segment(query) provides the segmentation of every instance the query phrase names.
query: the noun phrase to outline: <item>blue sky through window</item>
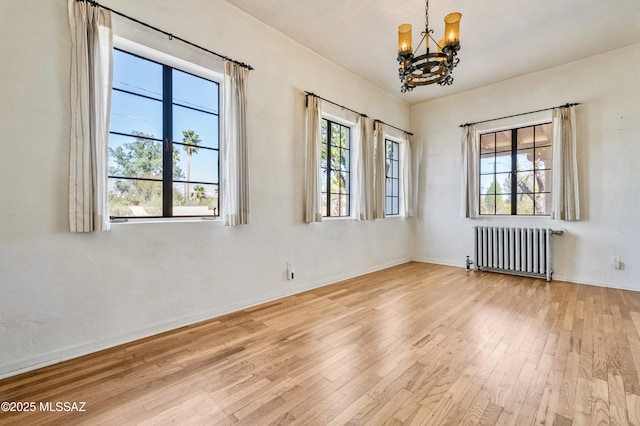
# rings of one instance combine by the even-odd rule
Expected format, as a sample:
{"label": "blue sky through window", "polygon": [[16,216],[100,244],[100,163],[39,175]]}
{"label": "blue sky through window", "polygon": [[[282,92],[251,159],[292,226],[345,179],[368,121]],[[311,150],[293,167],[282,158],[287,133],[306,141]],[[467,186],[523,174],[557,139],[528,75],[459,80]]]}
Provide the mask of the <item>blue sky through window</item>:
{"label": "blue sky through window", "polygon": [[[140,131],[157,139],[162,139],[162,65],[119,50],[114,50],[113,87],[143,96],[136,96],[114,90],[112,98],[111,131],[129,134]],[[200,136],[201,142],[198,146],[218,149],[219,130],[218,109],[218,83],[175,69],[172,71],[173,87],[173,142],[183,142],[183,130],[192,130]],[[218,182],[218,152],[201,148],[196,154],[191,155],[191,181]],[[187,155],[181,145],[175,145],[179,154],[179,160],[176,164],[182,169],[183,174],[186,169]],[[111,145],[122,143],[128,138],[111,135]]]}

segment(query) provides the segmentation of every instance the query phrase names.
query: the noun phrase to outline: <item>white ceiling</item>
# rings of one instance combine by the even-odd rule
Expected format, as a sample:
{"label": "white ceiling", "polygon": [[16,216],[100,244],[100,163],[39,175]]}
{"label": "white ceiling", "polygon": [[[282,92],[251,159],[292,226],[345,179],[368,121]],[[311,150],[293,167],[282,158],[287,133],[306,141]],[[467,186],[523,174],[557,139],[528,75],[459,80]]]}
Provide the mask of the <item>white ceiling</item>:
{"label": "white ceiling", "polygon": [[[421,0],[226,0],[239,8],[387,92],[412,104],[444,96],[588,57],[635,43],[640,42],[640,0],[429,0],[430,28],[434,30],[434,38],[439,41],[444,30],[443,18],[448,12],[457,11],[462,13],[460,63],[453,73],[454,84],[446,87],[438,85],[419,87],[409,93],[401,94],[397,71],[397,25],[406,22],[413,24],[414,49],[424,28],[425,3]],[[593,66],[608,66],[603,63],[594,63]],[[615,69],[610,77],[615,80]]]}

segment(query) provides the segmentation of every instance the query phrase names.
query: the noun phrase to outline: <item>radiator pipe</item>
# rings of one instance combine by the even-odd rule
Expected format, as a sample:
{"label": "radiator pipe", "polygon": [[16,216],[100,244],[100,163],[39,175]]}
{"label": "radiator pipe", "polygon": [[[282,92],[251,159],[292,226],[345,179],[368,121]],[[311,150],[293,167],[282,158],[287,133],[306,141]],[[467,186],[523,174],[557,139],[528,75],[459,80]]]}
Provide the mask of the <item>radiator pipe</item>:
{"label": "radiator pipe", "polygon": [[467,255],[466,258],[466,270],[469,271],[471,266],[474,262],[471,260],[469,255]]}

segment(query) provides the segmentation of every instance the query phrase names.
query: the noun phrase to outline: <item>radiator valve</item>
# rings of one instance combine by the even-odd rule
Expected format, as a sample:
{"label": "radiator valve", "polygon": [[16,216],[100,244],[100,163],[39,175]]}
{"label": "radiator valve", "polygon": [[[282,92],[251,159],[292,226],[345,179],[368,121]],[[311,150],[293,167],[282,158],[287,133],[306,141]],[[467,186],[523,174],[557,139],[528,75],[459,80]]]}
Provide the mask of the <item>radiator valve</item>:
{"label": "radiator valve", "polygon": [[474,262],[470,260],[470,256],[466,256],[466,269],[467,271],[471,270],[471,264],[472,266]]}

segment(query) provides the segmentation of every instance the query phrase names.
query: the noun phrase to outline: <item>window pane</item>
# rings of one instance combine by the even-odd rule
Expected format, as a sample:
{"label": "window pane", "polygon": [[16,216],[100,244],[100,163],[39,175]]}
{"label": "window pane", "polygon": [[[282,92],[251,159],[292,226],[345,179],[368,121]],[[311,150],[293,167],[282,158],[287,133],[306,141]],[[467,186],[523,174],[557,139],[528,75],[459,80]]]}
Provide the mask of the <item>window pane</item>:
{"label": "window pane", "polygon": [[480,177],[480,193],[483,194],[495,194],[495,176],[493,175],[483,175],[481,176]]}
{"label": "window pane", "polygon": [[491,174],[495,172],[495,155],[493,154],[488,154],[486,155],[482,155],[480,158],[480,173],[483,174]]}
{"label": "window pane", "polygon": [[534,144],[534,127],[524,127],[526,128],[521,128],[517,130],[517,135],[518,141],[517,148],[518,150],[525,149],[533,148]]}
{"label": "window pane", "polygon": [[340,195],[340,216],[348,216],[349,214],[349,199],[348,195]]}
{"label": "window pane", "polygon": [[385,194],[389,196],[393,194],[393,181],[391,178],[387,178],[386,181],[386,189]]}
{"label": "window pane", "polygon": [[534,165],[533,161],[534,155],[533,149],[526,149],[528,150],[518,151],[517,156],[517,171],[526,171],[534,169]]}
{"label": "window pane", "polygon": [[218,84],[214,82],[174,69],[173,72],[173,103],[175,103],[207,111],[214,113],[218,113]]}
{"label": "window pane", "polygon": [[552,172],[549,170],[545,171],[539,171],[535,172],[535,177],[534,188],[535,192],[546,192],[551,190],[551,186]]}
{"label": "window pane", "polygon": [[551,169],[552,165],[552,149],[549,145],[548,147],[538,148],[535,149],[536,165],[535,163],[536,169]]}
{"label": "window pane", "polygon": [[200,148],[186,150],[189,146],[174,144],[174,179],[210,183],[218,183],[218,151]]}
{"label": "window pane", "polygon": [[503,215],[511,215],[511,196],[508,194],[505,194],[496,196],[496,214]]}
{"label": "window pane", "polygon": [[197,139],[197,145],[214,148],[218,148],[218,121],[217,116],[174,105],[173,108],[173,142],[182,142],[185,140]]}
{"label": "window pane", "polygon": [[534,193],[534,172],[528,171],[530,172],[517,172],[517,179],[518,185],[517,192],[520,193]]}
{"label": "window pane", "polygon": [[152,178],[161,180],[163,172],[162,145],[159,141],[148,139],[142,136],[135,137],[110,134],[109,141],[108,172],[110,176]]}
{"label": "window pane", "polygon": [[218,216],[218,185],[188,184],[190,183],[173,183],[173,216]]}
{"label": "window pane", "polygon": [[511,151],[512,147],[511,140],[511,130],[496,132],[496,151],[498,152]]}
{"label": "window pane", "polygon": [[534,204],[531,196],[526,194],[518,195],[517,210],[517,214],[528,215],[534,215]]}
{"label": "window pane", "polygon": [[348,129],[342,126],[341,125],[340,140],[340,146],[343,148],[349,148],[348,141]]}
{"label": "window pane", "polygon": [[133,55],[119,50],[114,50],[113,63],[113,88],[120,89],[150,97],[160,100],[162,99],[162,65]]}
{"label": "window pane", "polygon": [[340,129],[340,127],[342,127],[335,123],[331,123],[331,140],[330,138],[331,145],[340,147],[340,144],[341,134]]}
{"label": "window pane", "polygon": [[157,139],[162,139],[162,102],[125,93],[113,90],[112,95],[111,122],[110,131],[128,134],[143,133]]}
{"label": "window pane", "polygon": [[496,175],[495,180],[496,178],[496,194],[509,194],[511,191],[511,173],[502,173]]}
{"label": "window pane", "polygon": [[327,191],[327,171],[323,169],[321,172],[321,192],[326,193]]}
{"label": "window pane", "polygon": [[495,133],[486,134],[480,135],[480,154],[494,154],[495,150]]}
{"label": "window pane", "polygon": [[330,194],[329,199],[330,199],[329,208],[329,212],[330,216],[340,216],[340,204],[339,195],[337,194]]}
{"label": "window pane", "polygon": [[495,214],[495,195],[482,195],[480,198],[480,214],[491,214],[491,215]]}
{"label": "window pane", "polygon": [[550,215],[551,211],[551,193],[543,193],[541,194],[536,194],[535,197],[536,202],[535,205],[535,215]]}
{"label": "window pane", "polygon": [[393,208],[392,197],[386,197],[385,202],[385,213],[388,215],[393,214]]}
{"label": "window pane", "polygon": [[340,170],[344,171],[348,171],[349,170],[350,160],[350,150],[342,149],[339,152]]}
{"label": "window pane", "polygon": [[328,132],[328,122],[326,119],[322,119],[321,124],[321,132],[322,142],[323,144],[327,144]]}
{"label": "window pane", "polygon": [[350,174],[346,172],[337,172],[337,177],[339,181],[340,185],[340,193],[345,194],[349,193],[349,180]]}
{"label": "window pane", "polygon": [[321,201],[323,216],[327,216],[327,193],[322,193],[321,196]]}
{"label": "window pane", "polygon": [[535,126],[535,142],[536,146],[542,146],[551,145],[553,138],[553,127],[552,123],[546,123],[546,124]]}
{"label": "window pane", "polygon": [[115,216],[137,217],[152,216],[162,216],[162,182],[110,178],[108,184],[108,192],[109,216]]}
{"label": "window pane", "polygon": [[510,152],[503,152],[498,154],[497,152],[495,162],[496,160],[496,173],[506,173],[511,171],[512,167],[512,157]]}

